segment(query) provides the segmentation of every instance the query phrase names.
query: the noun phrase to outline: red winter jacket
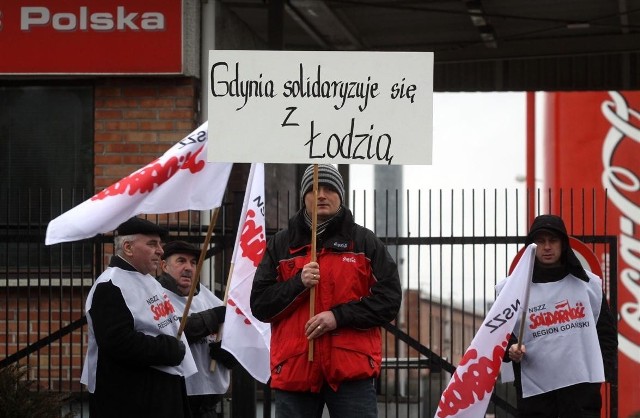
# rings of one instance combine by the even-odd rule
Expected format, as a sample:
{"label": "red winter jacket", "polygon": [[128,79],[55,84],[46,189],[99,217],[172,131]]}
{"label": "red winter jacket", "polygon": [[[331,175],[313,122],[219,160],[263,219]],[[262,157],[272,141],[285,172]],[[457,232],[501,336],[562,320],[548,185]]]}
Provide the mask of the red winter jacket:
{"label": "red winter jacket", "polygon": [[309,291],[303,284],[301,278],[302,267],[310,261],[310,231],[304,220],[303,211],[298,212],[289,222],[289,228],[279,232],[269,241],[266,253],[255,274],[251,297],[252,314],[259,320],[271,323],[271,387],[282,390],[319,392],[325,381],[335,390],[342,381],[379,376],[381,363],[381,334],[379,326],[394,319],[400,307],[401,299],[401,288],[396,264],[381,241],[369,230],[354,223],[351,212],[344,207],[318,239],[316,260],[320,266],[321,278],[315,292],[315,314],[331,309],[336,319],[338,328],[315,339],[313,361],[308,360],[309,343],[304,332],[304,326],[310,317],[309,304]]}

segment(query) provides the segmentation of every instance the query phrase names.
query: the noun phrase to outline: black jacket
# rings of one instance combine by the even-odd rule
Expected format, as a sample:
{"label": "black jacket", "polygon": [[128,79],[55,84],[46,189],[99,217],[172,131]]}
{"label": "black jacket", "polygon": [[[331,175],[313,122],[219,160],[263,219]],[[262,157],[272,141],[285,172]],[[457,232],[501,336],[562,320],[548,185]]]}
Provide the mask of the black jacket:
{"label": "black jacket", "polygon": [[[184,333],[189,343],[195,342],[207,336],[219,332],[220,323],[225,319],[220,320],[217,313],[224,314],[226,308],[220,306],[218,309],[214,308],[199,312],[190,313],[184,327]],[[163,287],[177,295],[181,294],[177,287],[175,280],[168,273],[163,273],[156,278]],[[201,284],[199,282],[194,293],[194,297],[199,293]]]}
{"label": "black jacket", "polygon": [[[184,377],[166,373],[150,367],[154,365],[166,365],[171,366],[179,364],[184,356],[184,348],[180,348],[178,341],[174,336],[166,335],[151,336],[135,330],[133,317],[125,302],[121,290],[109,281],[96,285],[90,310],[95,336],[99,347],[96,376],[96,392],[90,396],[90,417],[95,418],[103,417],[118,418],[132,417],[177,418],[190,416]],[[134,272],[133,267],[115,255],[111,261],[110,266]]]}

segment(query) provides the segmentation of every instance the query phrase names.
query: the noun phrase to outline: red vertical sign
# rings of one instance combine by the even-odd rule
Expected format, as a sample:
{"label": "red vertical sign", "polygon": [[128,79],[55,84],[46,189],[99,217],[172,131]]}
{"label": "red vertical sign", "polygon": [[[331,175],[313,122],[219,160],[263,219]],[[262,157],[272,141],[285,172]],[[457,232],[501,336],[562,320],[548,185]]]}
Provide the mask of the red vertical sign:
{"label": "red vertical sign", "polygon": [[[545,186],[555,190],[595,190],[598,195],[604,197],[605,190],[609,201],[606,222],[599,222],[595,234],[617,235],[618,239],[618,285],[619,397],[619,417],[627,417],[640,410],[640,392],[637,386],[640,373],[640,92],[623,92],[598,92],[552,93],[547,95],[545,106],[546,116],[545,149]],[[559,214],[559,207],[568,196],[555,196],[554,207]],[[588,208],[582,213],[599,213],[604,216],[603,208]],[[585,205],[592,205],[592,199],[585,199]],[[581,224],[582,219],[575,219],[575,224]]]}

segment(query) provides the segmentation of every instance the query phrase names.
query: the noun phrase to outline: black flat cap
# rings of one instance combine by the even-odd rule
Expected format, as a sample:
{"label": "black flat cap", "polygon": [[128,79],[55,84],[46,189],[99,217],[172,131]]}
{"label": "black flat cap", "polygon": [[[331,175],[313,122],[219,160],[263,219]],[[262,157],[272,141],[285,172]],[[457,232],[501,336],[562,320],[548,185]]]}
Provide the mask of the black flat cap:
{"label": "black flat cap", "polygon": [[185,241],[177,240],[168,243],[163,247],[164,253],[162,259],[164,260],[171,256],[178,253],[192,255],[198,258],[201,252],[201,250],[194,245]]}
{"label": "black flat cap", "polygon": [[117,234],[121,236],[126,235],[142,234],[149,235],[157,235],[163,240],[167,238],[168,234],[167,230],[148,220],[136,217],[133,217],[122,223],[116,230]]}

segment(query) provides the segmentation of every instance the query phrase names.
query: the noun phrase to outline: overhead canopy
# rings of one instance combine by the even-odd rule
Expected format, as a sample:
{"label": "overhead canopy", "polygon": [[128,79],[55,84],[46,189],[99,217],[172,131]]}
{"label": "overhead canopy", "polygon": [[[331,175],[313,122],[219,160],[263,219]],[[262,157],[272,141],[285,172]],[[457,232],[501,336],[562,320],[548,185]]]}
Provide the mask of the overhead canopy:
{"label": "overhead canopy", "polygon": [[630,0],[541,0],[474,1],[452,0],[433,1],[419,0],[268,0],[222,0],[223,6],[234,13],[272,49],[308,50],[435,51],[434,91],[480,91],[575,90],[640,89],[640,3]]}

